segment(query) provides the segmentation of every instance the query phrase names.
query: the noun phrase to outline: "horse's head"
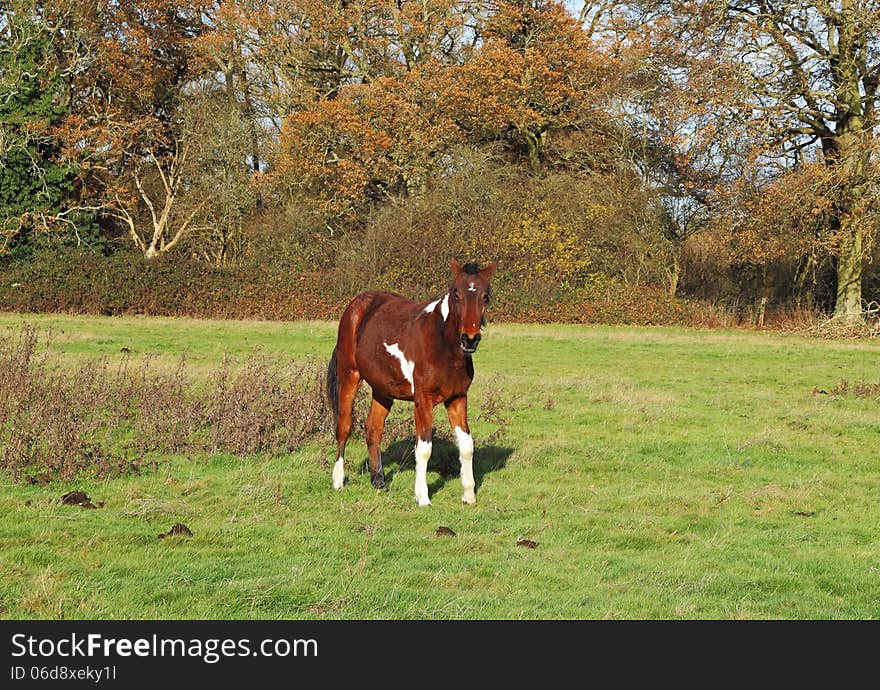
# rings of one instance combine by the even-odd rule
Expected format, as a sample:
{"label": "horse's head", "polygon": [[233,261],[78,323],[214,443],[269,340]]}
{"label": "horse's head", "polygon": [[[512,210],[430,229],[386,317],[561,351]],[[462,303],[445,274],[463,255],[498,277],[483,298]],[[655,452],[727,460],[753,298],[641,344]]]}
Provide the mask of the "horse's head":
{"label": "horse's head", "polygon": [[459,340],[461,350],[467,354],[475,353],[481,337],[480,331],[485,322],[484,311],[490,297],[490,281],[496,270],[498,264],[492,263],[482,268],[477,263],[467,263],[463,266],[453,257],[450,261],[452,276],[452,285],[449,292],[451,314],[458,316]]}

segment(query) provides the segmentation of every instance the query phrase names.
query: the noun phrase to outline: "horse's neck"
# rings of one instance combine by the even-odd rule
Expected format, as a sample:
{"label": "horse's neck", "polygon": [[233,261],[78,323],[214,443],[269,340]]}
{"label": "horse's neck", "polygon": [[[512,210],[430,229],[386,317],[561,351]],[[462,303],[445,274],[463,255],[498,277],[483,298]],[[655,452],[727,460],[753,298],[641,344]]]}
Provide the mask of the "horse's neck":
{"label": "horse's neck", "polygon": [[441,338],[446,348],[453,355],[458,359],[464,360],[464,354],[461,350],[460,345],[460,316],[452,307],[450,298],[450,306],[448,316],[443,320],[443,324],[441,330]]}

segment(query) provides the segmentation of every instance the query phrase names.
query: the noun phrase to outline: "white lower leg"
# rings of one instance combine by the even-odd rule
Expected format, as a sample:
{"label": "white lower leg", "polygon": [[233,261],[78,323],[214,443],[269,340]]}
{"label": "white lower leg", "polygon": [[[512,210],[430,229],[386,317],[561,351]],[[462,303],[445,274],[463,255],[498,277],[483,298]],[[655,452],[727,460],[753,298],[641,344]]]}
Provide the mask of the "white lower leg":
{"label": "white lower leg", "polygon": [[463,490],[462,501],[467,504],[475,503],[475,482],[473,474],[473,458],[474,446],[472,436],[457,426],[454,431],[460,455],[460,460],[461,468],[460,473],[462,486]]}
{"label": "white lower leg", "polygon": [[342,456],[340,456],[334,465],[332,476],[333,478],[333,488],[337,490],[343,488],[344,482],[344,460]]}
{"label": "white lower leg", "polygon": [[416,468],[415,489],[415,497],[420,507],[431,505],[429,498],[426,478],[427,466],[432,450],[432,443],[419,439],[415,449],[415,464]]}

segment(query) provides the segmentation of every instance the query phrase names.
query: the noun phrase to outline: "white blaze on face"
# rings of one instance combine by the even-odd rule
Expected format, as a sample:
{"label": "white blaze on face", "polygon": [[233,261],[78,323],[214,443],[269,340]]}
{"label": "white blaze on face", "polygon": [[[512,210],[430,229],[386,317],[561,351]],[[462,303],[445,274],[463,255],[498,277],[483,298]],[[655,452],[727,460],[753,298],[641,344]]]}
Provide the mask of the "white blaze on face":
{"label": "white blaze on face", "polygon": [[333,479],[333,488],[338,490],[344,487],[344,461],[342,456],[340,456],[334,466],[332,475]]}
{"label": "white blaze on face", "polygon": [[463,492],[462,500],[464,503],[471,504],[475,502],[475,482],[473,474],[473,458],[474,446],[472,436],[459,427],[455,427],[454,431],[457,445],[459,449],[461,469],[460,473]]}
{"label": "white blaze on face", "polygon": [[419,439],[415,449],[415,463],[416,467],[415,488],[415,497],[420,507],[432,505],[429,499],[426,477],[427,466],[432,450],[432,443]]}
{"label": "white blaze on face", "polygon": [[414,361],[407,360],[405,356],[396,343],[390,345],[386,343],[384,343],[385,348],[388,353],[399,360],[402,373],[404,377],[410,384],[413,395],[414,393]]}
{"label": "white blaze on face", "polygon": [[475,292],[477,291],[477,289],[474,282],[470,282],[469,284],[468,291]]}

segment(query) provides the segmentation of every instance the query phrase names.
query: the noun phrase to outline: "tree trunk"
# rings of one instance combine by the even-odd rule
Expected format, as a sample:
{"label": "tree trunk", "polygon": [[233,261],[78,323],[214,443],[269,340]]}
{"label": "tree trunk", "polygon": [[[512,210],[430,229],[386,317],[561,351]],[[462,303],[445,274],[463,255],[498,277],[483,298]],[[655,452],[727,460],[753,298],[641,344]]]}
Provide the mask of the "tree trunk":
{"label": "tree trunk", "polygon": [[520,142],[531,172],[537,172],[541,166],[541,157],[546,141],[546,131],[533,132],[529,127],[517,128],[520,136]]}
{"label": "tree trunk", "polygon": [[817,279],[817,263],[815,250],[812,250],[809,254],[805,256],[795,275],[795,293],[797,300],[797,304],[812,312],[815,302],[815,294]]}
{"label": "tree trunk", "polygon": [[[872,108],[870,99],[863,99],[863,78],[866,74],[865,67],[867,32],[856,18],[857,3],[853,0],[844,0],[840,13],[833,11],[828,15],[829,39],[829,62],[834,89],[836,133],[830,156],[825,159],[844,173],[841,177],[844,197],[838,216],[840,235],[837,268],[837,286],[834,319],[849,323],[862,323],[861,286],[863,259],[863,230],[859,213],[855,213],[870,182],[867,174],[873,125],[870,120]],[[823,148],[829,151],[823,141]]]}
{"label": "tree trunk", "polygon": [[756,320],[756,328],[764,328],[765,320],[766,306],[769,298],[765,295],[761,297],[759,302],[757,319]]}
{"label": "tree trunk", "polygon": [[677,250],[673,254],[673,255],[671,268],[667,269],[668,281],[668,292],[669,296],[675,298],[681,275],[681,268]]}
{"label": "tree trunk", "polygon": [[240,79],[243,99],[241,105],[242,115],[246,119],[250,137],[251,159],[252,169],[254,173],[260,173],[260,145],[257,118],[246,70],[243,67],[240,71]]}
{"label": "tree trunk", "polygon": [[834,315],[835,320],[841,320],[847,323],[857,324],[863,322],[861,281],[862,275],[862,248],[863,240],[861,227],[855,224],[844,232],[840,245],[837,266],[837,288]]}

